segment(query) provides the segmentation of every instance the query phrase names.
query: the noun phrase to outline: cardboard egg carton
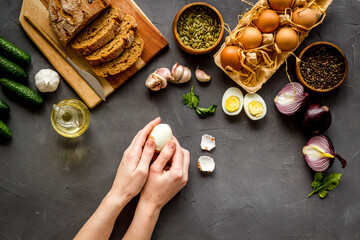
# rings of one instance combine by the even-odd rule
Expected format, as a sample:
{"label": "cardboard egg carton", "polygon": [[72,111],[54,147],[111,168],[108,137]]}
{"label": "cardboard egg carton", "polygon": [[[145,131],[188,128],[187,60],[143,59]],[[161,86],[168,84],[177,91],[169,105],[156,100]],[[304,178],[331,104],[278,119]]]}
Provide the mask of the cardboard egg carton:
{"label": "cardboard egg carton", "polygon": [[[258,69],[256,72],[256,82],[248,84],[244,84],[245,77],[238,74],[238,73],[225,70],[225,69],[220,62],[220,54],[223,49],[227,46],[225,41],[218,52],[214,56],[214,60],[216,65],[220,68],[233,80],[245,90],[250,93],[254,93],[258,91],[262,86],[277,70],[286,60],[292,53],[288,52],[277,53],[274,49],[274,54],[272,54],[272,58],[276,63],[276,68],[271,69],[267,68]],[[244,15],[240,20],[237,26],[232,33],[247,25],[250,21],[253,12],[257,10],[261,5],[267,5],[267,0],[259,0],[254,6],[251,10],[244,14]],[[332,2],[332,0],[314,0],[313,2],[317,5],[321,7],[325,12],[328,7]],[[304,31],[299,34],[299,46],[304,39],[309,35],[309,31]],[[320,13],[318,16],[318,21],[322,16]],[[294,2],[304,2],[303,0],[297,1]],[[312,2],[311,0],[307,2]],[[292,50],[295,51],[296,49]]]}

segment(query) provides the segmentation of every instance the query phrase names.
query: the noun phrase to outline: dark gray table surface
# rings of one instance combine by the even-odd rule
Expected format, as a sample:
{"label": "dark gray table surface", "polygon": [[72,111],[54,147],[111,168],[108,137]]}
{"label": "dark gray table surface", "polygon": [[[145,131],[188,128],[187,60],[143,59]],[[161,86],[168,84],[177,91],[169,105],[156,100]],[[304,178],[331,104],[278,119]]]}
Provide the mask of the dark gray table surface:
{"label": "dark gray table surface", "polygon": [[[268,113],[262,121],[252,122],[243,112],[235,117],[226,117],[221,108],[221,99],[225,89],[237,85],[215,65],[211,54],[195,56],[182,52],[176,45],[172,37],[171,24],[176,12],[184,5],[192,1],[139,0],[135,1],[170,43],[168,47],[159,55],[101,104],[91,111],[91,126],[85,134],[75,139],[66,139],[57,134],[52,128],[50,120],[52,105],[64,99],[79,97],[63,79],[56,93],[44,94],[45,104],[38,110],[29,109],[9,99],[0,90],[0,97],[11,106],[11,116],[6,122],[13,132],[13,138],[9,142],[0,144],[0,239],[71,239],[94,211],[110,187],[123,153],[137,131],[149,121],[158,116],[172,127],[174,134],[191,153],[191,160],[188,184],[162,211],[152,239],[358,239],[360,235],[360,187],[359,183],[360,167],[360,78],[358,72],[360,64],[360,0],[334,0],[328,11],[324,22],[310,33],[297,52],[310,43],[322,40],[337,44],[346,54],[349,64],[349,74],[343,85],[334,92],[320,95],[310,94],[312,101],[328,105],[332,111],[333,123],[326,133],[333,141],[336,151],[348,160],[348,166],[343,170],[337,161],[327,173],[338,172],[343,174],[340,185],[323,201],[316,195],[306,198],[310,192],[313,174],[305,163],[301,150],[309,138],[294,117],[284,117],[276,110],[273,99],[282,86],[288,82],[283,65],[259,92],[267,103]],[[19,0],[1,0],[0,17],[0,35],[12,41],[31,54],[33,63],[27,68],[30,76],[28,85],[35,89],[34,76],[40,69],[53,67],[26,35],[18,21],[21,4]],[[210,84],[200,84],[194,77],[189,83],[182,85],[169,84],[167,88],[159,92],[151,92],[143,85],[149,73],[160,67],[170,67],[177,61],[194,69],[198,66],[213,76]],[[238,16],[250,6],[238,0],[210,1],[206,1],[218,8],[226,22],[232,28],[236,27]],[[202,120],[182,103],[182,95],[189,91],[192,85],[199,96],[201,106],[219,105],[215,115]],[[135,198],[118,218],[111,239],[120,239],[130,223],[136,204]],[[216,162],[216,170],[210,175],[203,175],[197,168],[197,159],[202,155],[212,156]],[[216,149],[209,153],[200,151],[200,138],[205,133],[213,135],[216,139]],[[295,80],[293,56],[289,60],[289,70],[291,77]]]}

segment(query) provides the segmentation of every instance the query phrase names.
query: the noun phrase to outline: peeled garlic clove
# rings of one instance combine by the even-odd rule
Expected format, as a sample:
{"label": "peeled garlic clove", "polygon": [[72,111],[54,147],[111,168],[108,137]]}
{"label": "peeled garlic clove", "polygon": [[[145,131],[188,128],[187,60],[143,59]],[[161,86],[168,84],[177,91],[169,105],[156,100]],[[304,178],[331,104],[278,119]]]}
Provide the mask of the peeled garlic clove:
{"label": "peeled garlic clove", "polygon": [[209,82],[211,80],[211,76],[207,74],[202,70],[201,71],[198,67],[195,72],[196,79],[201,82]]}
{"label": "peeled garlic clove", "polygon": [[171,74],[173,78],[173,82],[177,82],[182,78],[184,71],[184,67],[177,62],[173,65],[172,69]]}
{"label": "peeled garlic clove", "polygon": [[190,69],[186,67],[184,67],[184,71],[182,76],[178,82],[176,83],[184,83],[188,82],[191,78],[192,75]]}

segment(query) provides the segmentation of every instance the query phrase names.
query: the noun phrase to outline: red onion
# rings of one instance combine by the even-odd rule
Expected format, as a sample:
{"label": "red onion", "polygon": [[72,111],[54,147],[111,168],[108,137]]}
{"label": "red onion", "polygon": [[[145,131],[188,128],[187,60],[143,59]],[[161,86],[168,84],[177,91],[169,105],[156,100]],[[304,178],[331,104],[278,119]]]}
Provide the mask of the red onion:
{"label": "red onion", "polygon": [[347,165],[346,160],[334,152],[333,142],[325,135],[318,135],[311,138],[308,142],[303,148],[303,153],[306,161],[310,168],[317,172],[321,172],[325,171],[332,166],[334,161],[335,157],[339,159],[341,163],[343,168]]}
{"label": "red onion", "polygon": [[332,121],[331,116],[330,109],[326,106],[319,104],[311,104],[307,109],[304,115],[303,122],[303,124],[306,130],[312,133],[317,134],[321,133],[327,130],[330,126]]}
{"label": "red onion", "polygon": [[304,87],[299,83],[295,82],[293,83],[289,83],[282,88],[275,98],[274,101],[278,110],[283,114],[288,116],[293,115],[294,115],[305,102],[308,96],[308,92],[305,92]]}

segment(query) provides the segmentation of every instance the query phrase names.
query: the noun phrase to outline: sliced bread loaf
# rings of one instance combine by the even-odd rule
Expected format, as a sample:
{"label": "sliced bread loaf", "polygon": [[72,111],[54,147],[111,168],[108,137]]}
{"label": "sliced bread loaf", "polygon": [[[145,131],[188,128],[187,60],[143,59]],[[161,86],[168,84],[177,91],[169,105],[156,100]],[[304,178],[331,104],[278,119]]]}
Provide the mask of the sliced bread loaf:
{"label": "sliced bread loaf", "polygon": [[87,55],[103,46],[114,38],[119,30],[120,23],[123,19],[123,14],[114,6],[112,6],[107,9],[87,27],[71,42],[71,46],[78,54],[83,55]]}
{"label": "sliced bread loaf", "polygon": [[93,1],[85,0],[49,0],[49,16],[51,25],[58,37],[60,41],[64,46],[68,44],[76,34],[80,32],[84,28],[104,10],[111,5],[111,0],[91,0]]}
{"label": "sliced bread loaf", "polygon": [[144,46],[144,42],[140,35],[137,33],[131,46],[130,47],[125,49],[121,55],[114,59],[108,62],[103,63],[99,65],[92,66],[93,72],[99,76],[106,77],[117,74],[124,71],[130,67],[138,60],[142,53]]}
{"label": "sliced bread loaf", "polygon": [[109,61],[117,57],[122,53],[125,48],[128,48],[132,44],[137,26],[135,18],[133,16],[125,14],[123,20],[120,25],[120,30],[113,40],[108,43],[101,48],[90,54],[86,56],[86,60],[93,65],[98,65],[105,62]]}

